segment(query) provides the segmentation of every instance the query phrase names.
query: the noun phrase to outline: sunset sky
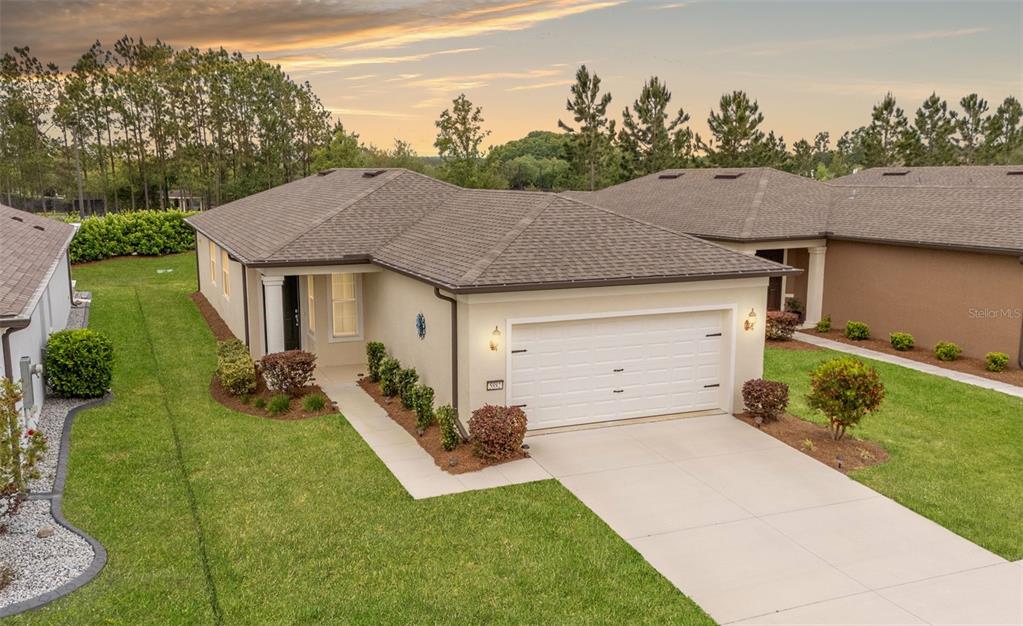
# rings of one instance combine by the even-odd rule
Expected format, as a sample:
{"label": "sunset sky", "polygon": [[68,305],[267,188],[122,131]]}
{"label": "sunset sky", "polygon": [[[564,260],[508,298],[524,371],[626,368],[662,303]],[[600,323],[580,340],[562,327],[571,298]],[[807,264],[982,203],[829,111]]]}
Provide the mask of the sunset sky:
{"label": "sunset sky", "polygon": [[435,118],[462,91],[483,108],[492,143],[503,142],[535,129],[557,129],[574,71],[582,62],[599,74],[613,97],[615,116],[636,97],[644,80],[654,74],[666,81],[673,93],[672,108],[682,107],[691,114],[695,131],[705,133],[707,115],[723,92],[743,88],[759,101],[768,127],[783,135],[788,143],[826,129],[836,138],[842,131],[868,122],[870,107],[890,89],[909,113],[932,91],[953,101],[974,90],[995,106],[1007,95],[1023,96],[1023,2],[783,2],[571,0],[509,0],[256,2],[245,0],[212,3],[193,0],[0,0],[0,47],[30,46],[35,55],[67,68],[96,38],[110,46],[121,34],[161,39],[175,46],[225,47],[281,64],[296,80],[309,80],[327,107],[368,142],[388,147],[396,136],[411,142],[421,154],[434,154]]}

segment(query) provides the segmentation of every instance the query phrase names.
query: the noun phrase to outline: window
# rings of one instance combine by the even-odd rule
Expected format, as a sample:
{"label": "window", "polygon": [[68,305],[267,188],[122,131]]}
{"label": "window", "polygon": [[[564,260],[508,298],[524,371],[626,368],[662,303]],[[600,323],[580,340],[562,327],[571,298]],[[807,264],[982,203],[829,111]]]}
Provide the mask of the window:
{"label": "window", "polygon": [[210,274],[211,283],[215,285],[217,277],[216,270],[216,262],[217,258],[215,245],[211,240],[208,243],[209,252]]}
{"label": "window", "polygon": [[332,325],[332,335],[337,338],[357,337],[360,333],[359,322],[358,283],[357,276],[352,273],[336,273],[331,275]]}
{"label": "window", "polygon": [[315,334],[316,323],[315,310],[315,277],[312,275],[307,275],[306,278],[308,318],[309,334]]}
{"label": "window", "polygon": [[222,283],[223,293],[225,297],[230,297],[229,265],[229,260],[227,252],[221,249]]}

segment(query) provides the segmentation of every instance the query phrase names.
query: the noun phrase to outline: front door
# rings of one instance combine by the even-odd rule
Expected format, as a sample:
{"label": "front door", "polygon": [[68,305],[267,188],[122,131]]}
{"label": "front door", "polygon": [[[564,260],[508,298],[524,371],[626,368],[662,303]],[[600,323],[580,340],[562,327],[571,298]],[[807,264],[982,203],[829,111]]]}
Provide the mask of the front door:
{"label": "front door", "polygon": [[[782,277],[771,277],[769,281],[767,301],[767,309],[773,311],[781,310],[782,304]],[[769,250],[757,250],[756,256],[780,263],[784,263],[785,254],[783,249],[771,249]]]}
{"label": "front door", "polygon": [[298,276],[286,276],[283,286],[283,309],[284,331],[284,350],[296,350],[301,348],[299,287]]}

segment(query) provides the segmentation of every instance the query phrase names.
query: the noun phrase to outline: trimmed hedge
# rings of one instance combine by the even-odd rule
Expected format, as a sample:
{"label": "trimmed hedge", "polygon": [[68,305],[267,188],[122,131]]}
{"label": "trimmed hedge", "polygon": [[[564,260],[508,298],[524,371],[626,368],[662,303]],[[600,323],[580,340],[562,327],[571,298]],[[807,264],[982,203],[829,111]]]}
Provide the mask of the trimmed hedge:
{"label": "trimmed hedge", "polygon": [[396,359],[392,357],[386,357],[382,359],[379,368],[379,373],[381,392],[388,397],[393,397],[398,393],[397,376],[401,369],[400,362]]}
{"label": "trimmed hedge", "polygon": [[377,341],[371,341],[366,343],[367,363],[371,382],[379,382],[380,378],[380,367],[382,362],[386,356],[386,349],[384,343]]}
{"label": "trimmed hedge", "polygon": [[456,425],[457,415],[457,410],[450,405],[444,405],[436,409],[435,415],[441,432],[441,441],[443,449],[447,451],[451,451],[455,449],[460,442],[461,438]]}
{"label": "trimmed hedge", "polygon": [[470,440],[475,454],[482,459],[490,461],[502,460],[513,456],[520,451],[526,431],[527,419],[521,408],[489,405],[485,405],[474,411],[469,421]]}
{"label": "trimmed hedge", "polygon": [[832,320],[830,314],[825,314],[816,324],[816,329],[818,333],[825,333],[830,331],[832,327]]}
{"label": "trimmed hedge", "polygon": [[416,384],[420,378],[415,368],[399,369],[395,377],[395,385],[403,407],[407,409],[413,409],[415,401],[414,393]]}
{"label": "trimmed hedge", "polygon": [[890,333],[890,342],[893,348],[898,351],[907,351],[913,348],[915,344],[915,340],[912,334],[901,332]]}
{"label": "trimmed hedge", "polygon": [[112,257],[133,255],[154,256],[195,250],[195,232],[184,222],[185,218],[196,213],[176,210],[159,211],[155,210],[113,213],[100,217],[89,217],[83,220],[69,247],[69,259],[73,264],[104,259]]}
{"label": "trimmed hedge", "polygon": [[936,345],[934,351],[935,356],[938,360],[948,362],[957,360],[962,353],[962,349],[956,344],[952,342],[939,341]]}
{"label": "trimmed hedge", "polygon": [[91,329],[85,328],[60,331],[52,334],[47,343],[44,368],[48,386],[57,396],[68,397],[92,398],[102,396],[110,386],[113,368],[113,344],[107,337]]}
{"label": "trimmed hedge", "polygon": [[1005,370],[1009,363],[1009,355],[1003,352],[990,352],[985,355],[986,368],[988,371],[995,372],[1001,372]]}
{"label": "trimmed hedge", "polygon": [[865,340],[870,338],[870,328],[866,323],[858,321],[848,321],[845,328],[845,335],[848,339],[855,340]]}
{"label": "trimmed hedge", "polygon": [[783,341],[790,340],[799,325],[799,316],[793,312],[769,311],[766,317],[766,326],[765,334],[767,340],[778,340]]}
{"label": "trimmed hedge", "polygon": [[786,383],[761,379],[750,379],[744,383],[741,390],[745,407],[752,416],[757,417],[764,421],[774,421],[785,411],[789,402],[789,388]]}
{"label": "trimmed hedge", "polygon": [[260,370],[269,391],[285,394],[290,397],[297,397],[302,389],[312,382],[315,367],[316,355],[302,350],[291,350],[265,355],[260,361]]}
{"label": "trimmed hedge", "polygon": [[255,392],[257,381],[255,365],[247,347],[239,339],[231,339],[218,343],[218,363],[216,375],[221,386],[233,395],[239,396]]}
{"label": "trimmed hedge", "polygon": [[435,413],[433,408],[434,392],[433,388],[427,386],[422,384],[417,384],[412,388],[413,404],[417,417],[416,423],[417,428],[426,429],[434,422]]}

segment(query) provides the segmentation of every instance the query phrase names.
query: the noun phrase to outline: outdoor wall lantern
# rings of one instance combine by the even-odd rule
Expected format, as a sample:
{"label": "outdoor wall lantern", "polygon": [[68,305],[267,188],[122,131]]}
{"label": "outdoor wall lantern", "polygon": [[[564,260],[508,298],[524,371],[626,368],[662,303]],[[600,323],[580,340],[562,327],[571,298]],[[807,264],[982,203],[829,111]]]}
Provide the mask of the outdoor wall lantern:
{"label": "outdoor wall lantern", "polygon": [[744,330],[748,332],[755,330],[756,319],[756,315],[755,311],[752,307],[749,313],[748,313],[744,322]]}
{"label": "outdoor wall lantern", "polygon": [[495,324],[495,327],[491,334],[489,345],[490,351],[497,351],[499,348],[499,343],[501,335],[499,328]]}

